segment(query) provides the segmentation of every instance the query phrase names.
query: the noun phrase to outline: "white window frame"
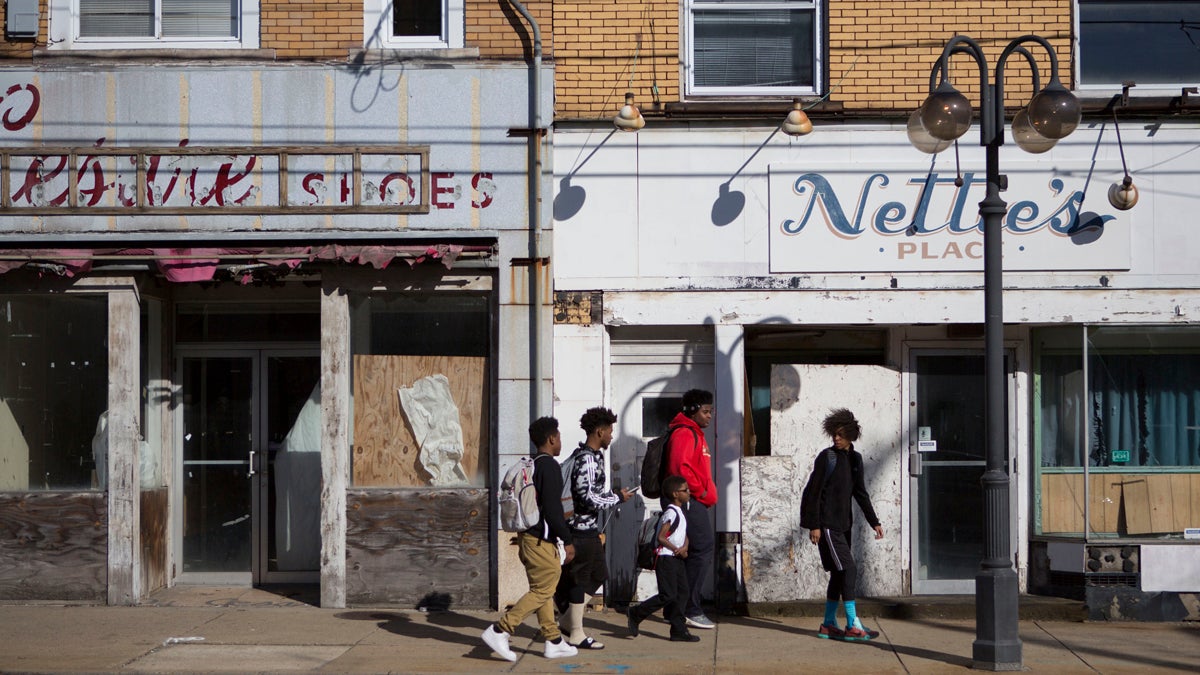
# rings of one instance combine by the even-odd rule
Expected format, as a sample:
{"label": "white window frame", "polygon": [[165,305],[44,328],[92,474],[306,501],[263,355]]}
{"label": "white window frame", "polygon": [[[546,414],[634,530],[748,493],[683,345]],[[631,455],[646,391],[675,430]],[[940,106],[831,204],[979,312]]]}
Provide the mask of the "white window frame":
{"label": "white window frame", "polygon": [[[1083,57],[1083,52],[1081,48],[1081,12],[1079,0],[1073,0],[1073,50],[1074,56],[1073,73],[1077,91],[1083,94],[1092,95],[1106,95],[1122,92],[1122,82],[1085,82],[1082,75]],[[1155,83],[1157,84],[1139,83],[1130,93],[1135,96],[1168,95],[1179,96],[1181,87],[1196,86],[1197,82],[1183,81],[1176,84]]]}
{"label": "white window frame", "polygon": [[440,0],[442,5],[442,34],[438,36],[396,36],[391,34],[391,15],[393,4],[390,0],[364,0],[364,49],[456,49],[463,48],[465,43],[465,23],[464,0]]}
{"label": "white window frame", "polygon": [[[820,94],[823,87],[826,39],[824,31],[824,0],[683,0],[685,27],[680,56],[681,66],[684,71],[685,95],[695,97],[718,96],[796,96]],[[694,11],[699,10],[719,10],[738,11],[755,9],[770,10],[788,9],[812,11],[814,19],[813,62],[813,85],[809,87],[699,87],[694,83],[695,61],[693,57],[694,35]]]}
{"label": "white window frame", "polygon": [[79,37],[79,0],[49,0],[49,31],[48,48],[55,50],[106,50],[119,49],[126,50],[149,49],[258,49],[260,44],[260,0],[240,0],[240,18],[237,36],[227,38],[135,37]]}

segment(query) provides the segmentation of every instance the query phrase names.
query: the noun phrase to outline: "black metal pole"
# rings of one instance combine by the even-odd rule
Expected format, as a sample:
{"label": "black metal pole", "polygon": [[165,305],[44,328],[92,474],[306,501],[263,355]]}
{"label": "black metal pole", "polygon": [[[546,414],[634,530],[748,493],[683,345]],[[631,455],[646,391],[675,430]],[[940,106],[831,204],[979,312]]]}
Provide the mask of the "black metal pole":
{"label": "black metal pole", "polygon": [[1023,669],[1022,646],[1018,631],[1018,580],[1013,566],[1009,521],[1010,486],[1008,469],[1005,376],[1003,342],[1003,273],[1002,228],[1007,205],[999,195],[1007,181],[999,172],[999,149],[1003,142],[1003,106],[1002,75],[998,72],[996,86],[982,80],[981,132],[986,151],[986,193],[979,210],[984,229],[985,381],[986,470],[981,480],[984,499],[984,556],[976,580],[976,639],[973,645],[974,668],[997,671],[1018,671]]}

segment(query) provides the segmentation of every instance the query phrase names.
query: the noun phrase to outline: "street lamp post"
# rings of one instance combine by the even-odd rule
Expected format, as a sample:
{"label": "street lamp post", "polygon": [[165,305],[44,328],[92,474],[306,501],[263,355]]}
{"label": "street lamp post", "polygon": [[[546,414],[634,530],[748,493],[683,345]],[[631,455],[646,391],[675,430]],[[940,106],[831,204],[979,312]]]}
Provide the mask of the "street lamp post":
{"label": "street lamp post", "polygon": [[[979,207],[984,235],[985,383],[986,470],[981,480],[984,496],[984,555],[976,580],[976,639],[973,645],[974,668],[998,671],[1022,670],[1022,646],[1018,631],[1018,581],[1013,565],[1010,534],[1010,492],[1005,411],[1002,292],[1002,225],[1007,206],[999,194],[1007,188],[1007,177],[999,172],[999,147],[1003,145],[1005,120],[1003,82],[1005,62],[1013,52],[1023,56],[1031,68],[1034,94],[1029,104],[1014,116],[1012,132],[1017,145],[1030,152],[1044,152],[1073,131],[1080,119],[1079,101],[1059,82],[1057,56],[1051,45],[1040,36],[1028,35],[1011,40],[999,57],[990,83],[984,50],[968,36],[955,36],[948,41],[930,75],[930,95],[913,115],[908,126],[910,140],[916,148],[930,154],[944,149],[968,130],[973,116],[969,101],[949,84],[949,58],[956,54],[967,54],[979,64],[981,145],[986,148],[986,194]],[[1037,62],[1023,44],[1037,43],[1047,51],[1051,68],[1050,82],[1041,89]],[[935,88],[934,79],[940,72],[940,81]]]}

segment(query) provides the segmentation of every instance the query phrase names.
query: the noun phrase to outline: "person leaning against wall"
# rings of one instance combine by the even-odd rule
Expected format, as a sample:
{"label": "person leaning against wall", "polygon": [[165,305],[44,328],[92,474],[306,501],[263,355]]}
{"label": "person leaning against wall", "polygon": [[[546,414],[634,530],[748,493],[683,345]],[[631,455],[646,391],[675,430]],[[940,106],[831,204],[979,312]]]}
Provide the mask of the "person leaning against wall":
{"label": "person leaning against wall", "polygon": [[[541,417],[529,426],[530,439],[537,449],[532,480],[536,490],[540,518],[535,525],[517,535],[520,560],[525,568],[530,590],[518,600],[500,620],[484,629],[481,638],[489,648],[504,659],[514,662],[519,658],[510,646],[510,637],[525,618],[535,612],[545,641],[545,658],[575,657],[577,649],[565,641],[555,620],[554,593],[560,578],[562,562],[571,562],[575,555],[575,547],[564,514],[561,501],[562,485],[561,469],[555,458],[561,453],[562,443],[558,421],[552,417]],[[565,559],[560,559],[558,542],[564,545]]]}
{"label": "person leaning against wall", "polygon": [[689,551],[685,561],[689,592],[684,611],[686,624],[693,628],[712,629],[716,624],[706,616],[701,605],[704,582],[714,563],[715,535],[709,511],[716,505],[718,498],[717,489],[713,478],[711,456],[703,431],[712,422],[714,394],[706,390],[692,389],[684,393],[681,411],[670,422],[671,433],[667,444],[666,475],[681,475],[686,481],[692,498],[687,505]]}

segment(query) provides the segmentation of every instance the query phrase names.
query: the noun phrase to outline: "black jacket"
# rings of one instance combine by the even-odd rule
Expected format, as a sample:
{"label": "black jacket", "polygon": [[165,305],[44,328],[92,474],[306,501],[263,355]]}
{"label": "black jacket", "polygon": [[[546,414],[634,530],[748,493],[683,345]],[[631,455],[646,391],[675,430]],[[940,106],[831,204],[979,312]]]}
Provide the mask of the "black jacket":
{"label": "black jacket", "polygon": [[[879,526],[880,522],[871,504],[865,485],[862,455],[851,447],[848,451],[840,451],[831,446],[819,453],[801,498],[801,527],[808,529],[827,529],[845,531],[852,527],[853,521],[851,498],[858,503],[860,509],[871,527]],[[831,455],[835,461],[830,462]]]}
{"label": "black jacket", "polygon": [[549,542],[562,541],[564,545],[574,544],[570,529],[565,519],[562,504],[563,485],[560,465],[554,457],[543,453],[535,455],[533,482],[537,492],[540,515],[539,521],[525,532]]}

